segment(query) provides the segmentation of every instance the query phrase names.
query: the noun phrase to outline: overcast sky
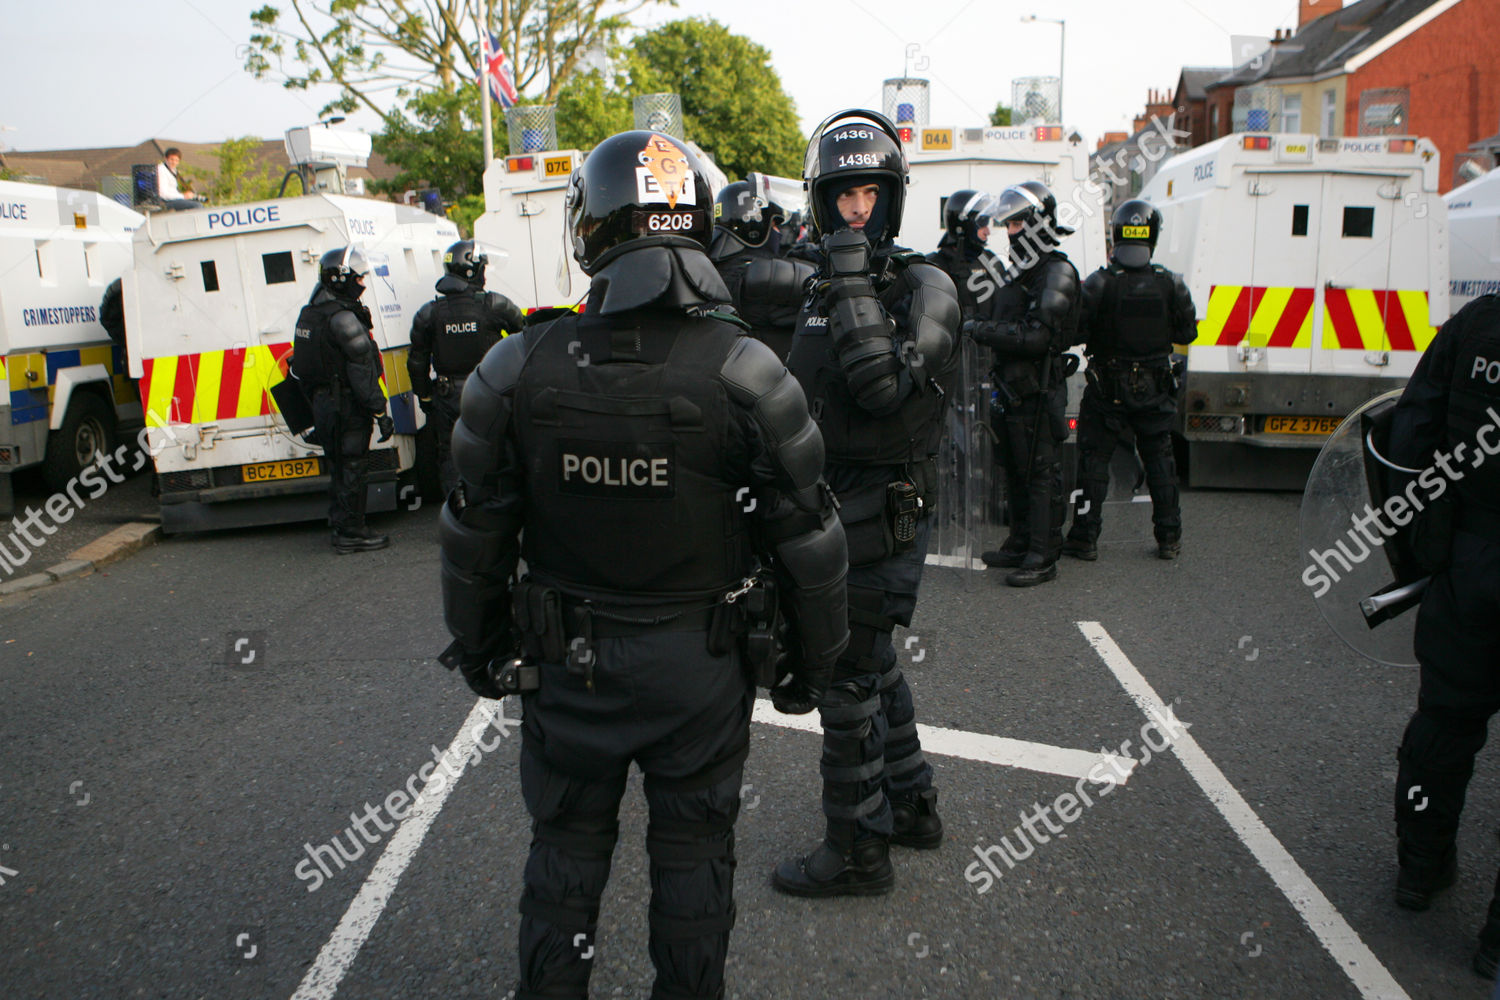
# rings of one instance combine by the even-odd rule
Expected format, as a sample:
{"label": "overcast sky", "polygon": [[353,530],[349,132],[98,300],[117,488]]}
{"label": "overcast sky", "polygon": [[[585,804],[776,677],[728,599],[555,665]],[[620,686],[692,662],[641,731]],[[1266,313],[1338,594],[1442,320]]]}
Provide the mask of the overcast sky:
{"label": "overcast sky", "polygon": [[[1127,129],[1152,88],[1170,90],[1182,65],[1228,65],[1233,35],[1263,35],[1296,24],[1296,0],[1142,0],[1128,5],[1099,0],[760,0],[679,0],[677,7],[650,11],[640,19],[646,27],[679,17],[711,15],[766,47],[807,131],[828,113],[849,106],[880,107],[881,81],[908,72],[931,79],[933,125],[979,125],[1002,98],[1008,102],[1012,77],[1057,73],[1060,27],[1051,23],[1020,23],[1026,13],[1066,21],[1065,118],[1092,142],[1106,130]],[[265,0],[153,0],[149,3],[77,0],[68,3],[5,1],[5,57],[0,63],[0,148],[22,150],[130,145],[155,136],[183,141],[214,141],[247,134],[278,138],[286,128],[314,120],[328,94],[294,92],[252,78],[241,69],[250,32],[248,14]],[[351,121],[368,129],[379,124],[369,115]]]}

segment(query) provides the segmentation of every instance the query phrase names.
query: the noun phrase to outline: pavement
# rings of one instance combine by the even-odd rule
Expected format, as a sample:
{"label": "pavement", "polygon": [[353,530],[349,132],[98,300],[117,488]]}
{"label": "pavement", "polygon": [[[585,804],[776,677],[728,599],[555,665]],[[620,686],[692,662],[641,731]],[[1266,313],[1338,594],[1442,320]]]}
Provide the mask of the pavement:
{"label": "pavement", "polygon": [[[794,900],[770,889],[770,868],[819,838],[818,738],[804,720],[758,710],[736,836],[738,922],[729,948],[728,998],[1485,998],[1494,990],[1468,968],[1500,856],[1500,770],[1481,754],[1460,833],[1460,882],[1422,915],[1393,906],[1395,749],[1416,699],[1416,672],[1362,662],[1326,631],[1300,578],[1296,494],[1187,491],[1183,557],[1174,563],[1154,558],[1147,506],[1123,500],[1107,507],[1098,563],[1063,562],[1057,582],[1022,591],[1004,587],[996,573],[929,565],[913,628],[897,633],[938,784],[947,837],[939,851],[896,850],[897,890],[880,899]],[[0,993],[8,997],[505,997],[516,981],[516,904],[531,827],[519,794],[513,698],[500,717],[434,660],[446,643],[438,584],[435,508],[375,518],[394,543],[381,552],[337,557],[317,524],[173,537],[99,573],[0,600]],[[649,994],[644,800],[633,776],[597,938],[580,945],[598,998]],[[406,809],[393,792],[423,789],[422,767],[447,752],[462,773],[428,784],[420,807]],[[1087,784],[1089,769],[1112,761],[1127,777]],[[353,860],[329,861],[336,841]]]}

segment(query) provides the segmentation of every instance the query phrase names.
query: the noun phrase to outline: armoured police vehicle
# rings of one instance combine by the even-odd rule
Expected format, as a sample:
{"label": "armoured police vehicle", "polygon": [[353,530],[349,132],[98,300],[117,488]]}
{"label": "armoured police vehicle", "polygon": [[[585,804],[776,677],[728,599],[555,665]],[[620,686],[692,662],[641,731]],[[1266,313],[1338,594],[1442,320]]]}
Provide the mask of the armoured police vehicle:
{"label": "armoured police vehicle", "polygon": [[1450,308],[1454,314],[1479,295],[1500,293],[1500,168],[1453,189],[1445,198],[1449,213],[1450,273]]}
{"label": "armoured police vehicle", "polygon": [[127,376],[123,350],[111,341],[100,322],[99,307],[107,286],[125,271],[131,259],[131,238],[143,216],[98,193],[0,180],[0,513],[9,513],[13,505],[10,478],[14,471],[39,465],[51,489],[60,490],[98,456],[113,451],[118,432],[141,422],[141,405]]}
{"label": "armoured police vehicle", "polygon": [[1414,137],[1320,137],[1287,133],[1235,133],[1192,149],[1165,162],[1140,195],[1160,208],[1165,222],[1154,260],[1184,276],[1199,314],[1198,338],[1189,351],[1180,428],[1188,446],[1191,485],[1300,489],[1319,447],[1345,417],[1367,399],[1403,384],[1449,311],[1447,208],[1438,193],[1439,152],[1430,140]]}
{"label": "armoured police vehicle", "polygon": [[[124,277],[130,374],[139,380],[148,441],[158,479],[164,532],[176,532],[322,518],[327,512],[328,478],[319,447],[290,431],[273,391],[288,375],[295,320],[318,284],[320,255],[333,248],[357,244],[372,265],[362,302],[369,308],[384,367],[382,382],[397,433],[387,444],[371,443],[368,510],[394,510],[399,500],[397,477],[417,463],[417,437],[425,421],[413,397],[405,364],[412,316],[433,295],[445,248],[459,238],[455,224],[418,208],[330,192],[261,202],[149,214],[135,234],[133,265]],[[321,136],[318,128],[288,132],[288,153],[294,162],[315,167],[312,190],[340,190],[342,168],[369,154],[369,136]]]}

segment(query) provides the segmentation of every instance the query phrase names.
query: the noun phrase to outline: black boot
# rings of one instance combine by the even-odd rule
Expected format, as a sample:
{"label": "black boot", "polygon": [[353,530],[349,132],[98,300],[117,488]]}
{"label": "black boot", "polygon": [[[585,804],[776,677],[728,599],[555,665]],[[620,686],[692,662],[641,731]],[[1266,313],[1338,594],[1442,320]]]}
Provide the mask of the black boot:
{"label": "black boot", "polygon": [[941,846],[943,839],[943,829],[942,822],[936,811],[937,789],[928,789],[923,791],[900,796],[890,796],[890,802],[893,818],[894,832],[890,840],[891,844],[926,850],[935,849]]}
{"label": "black boot", "polygon": [[1157,556],[1163,560],[1174,560],[1179,557],[1181,550],[1180,538],[1172,537],[1158,539]]}
{"label": "black boot", "polygon": [[1012,535],[1006,539],[998,550],[989,550],[982,553],[981,558],[986,565],[993,568],[1015,568],[1021,566],[1029,547],[1027,542]]}
{"label": "black boot", "polygon": [[1456,849],[1450,848],[1444,856],[1436,860],[1418,859],[1404,853],[1399,867],[1395,896],[1397,906],[1418,912],[1427,910],[1436,896],[1454,884],[1456,877]]}
{"label": "black boot", "polygon": [[365,527],[356,528],[336,529],[332,536],[332,546],[338,554],[345,554],[382,549],[390,545],[388,536],[376,533]]}
{"label": "black boot", "polygon": [[1029,552],[1018,569],[1006,576],[1005,581],[1007,585],[1014,587],[1030,587],[1056,579],[1057,572],[1056,559]]}
{"label": "black boot", "polygon": [[1062,554],[1085,561],[1096,561],[1099,557],[1096,543],[1083,538],[1068,537],[1063,543],[1061,550]]}
{"label": "black boot", "polygon": [[809,855],[784,861],[772,873],[772,886],[785,894],[810,898],[819,898],[843,895],[863,896],[887,894],[894,888],[894,872],[890,862],[887,842],[883,838],[874,837],[858,841],[846,849],[827,839]]}

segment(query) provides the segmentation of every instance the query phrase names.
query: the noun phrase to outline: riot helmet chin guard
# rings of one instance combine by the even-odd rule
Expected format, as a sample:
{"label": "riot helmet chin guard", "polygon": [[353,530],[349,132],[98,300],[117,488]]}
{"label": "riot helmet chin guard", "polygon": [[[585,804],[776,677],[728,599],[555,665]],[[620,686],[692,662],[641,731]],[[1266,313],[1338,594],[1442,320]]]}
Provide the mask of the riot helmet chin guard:
{"label": "riot helmet chin guard", "polygon": [[613,135],[597,145],[573,174],[567,192],[564,219],[573,256],[585,273],[591,276],[622,251],[644,246],[676,246],[705,252],[711,238],[713,191],[708,177],[696,154],[680,140],[661,132],[636,130]]}
{"label": "riot helmet chin guard", "polygon": [[748,247],[759,247],[764,245],[772,233],[786,220],[788,213],[783,207],[767,197],[748,181],[738,181],[726,185],[717,195],[713,214],[715,226],[728,230],[735,238]]}
{"label": "riot helmet chin guard", "polygon": [[363,280],[370,270],[368,258],[358,245],[351,244],[324,252],[320,260],[320,281],[332,293],[345,299],[358,299],[364,290]]}
{"label": "riot helmet chin guard", "polygon": [[1111,231],[1112,257],[1122,266],[1130,268],[1141,268],[1149,265],[1162,228],[1162,216],[1159,210],[1143,199],[1132,199],[1121,204],[1114,212],[1111,219]]}
{"label": "riot helmet chin guard", "polygon": [[[807,146],[803,174],[814,226],[819,233],[825,235],[846,228],[861,228],[873,246],[899,235],[908,176],[907,159],[896,127],[881,113],[860,109],[850,109],[832,114],[815,129]],[[839,209],[839,195],[874,184],[879,190],[863,224],[851,227]]]}

